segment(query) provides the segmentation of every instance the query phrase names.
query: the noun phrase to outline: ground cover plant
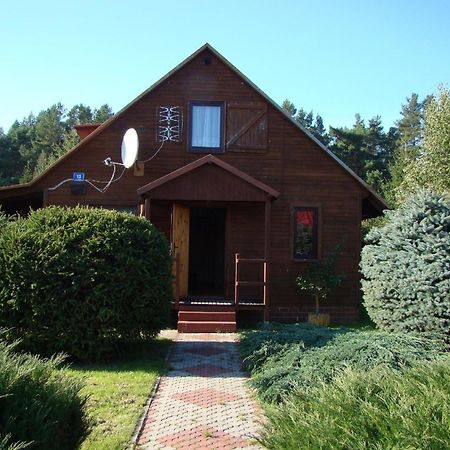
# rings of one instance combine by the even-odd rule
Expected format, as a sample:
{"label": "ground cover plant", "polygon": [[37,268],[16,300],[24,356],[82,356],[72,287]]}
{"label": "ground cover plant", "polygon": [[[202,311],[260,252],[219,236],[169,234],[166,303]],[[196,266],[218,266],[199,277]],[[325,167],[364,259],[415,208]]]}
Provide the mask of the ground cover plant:
{"label": "ground cover plant", "polygon": [[411,197],[400,208],[386,213],[385,225],[371,230],[366,237],[366,242],[361,255],[362,286],[364,303],[369,315],[379,328],[389,331],[435,332],[450,340],[450,204],[448,196],[437,195],[427,191],[421,191]]}
{"label": "ground cover plant", "polygon": [[[277,326],[273,329],[283,331],[279,334],[275,331],[261,331],[264,337],[261,341],[254,335],[258,332],[251,332],[243,336],[244,355],[248,353],[244,361],[252,373],[251,383],[257,390],[262,399],[270,402],[281,401],[295,389],[308,388],[319,383],[331,381],[337,373],[346,367],[367,371],[375,367],[384,366],[398,370],[415,362],[434,359],[445,351],[445,344],[439,340],[423,336],[416,336],[403,333],[389,333],[371,330],[354,330],[346,328],[336,328],[332,329],[304,324]],[[251,346],[255,349],[249,353]]]}
{"label": "ground cover plant", "polygon": [[10,222],[0,235],[0,325],[8,329],[7,340],[20,339],[21,348],[47,356],[63,351],[78,360],[91,360],[104,358],[114,353],[118,341],[154,337],[168,321],[172,286],[171,275],[171,263],[168,244],[162,233],[146,220],[126,213],[89,208],[50,207],[31,212],[28,218]]}
{"label": "ground cover plant", "polygon": [[366,449],[413,449],[444,450],[450,448],[450,356],[439,360],[416,364],[400,372],[383,367],[363,372],[347,368],[342,372],[329,384],[322,383],[310,389],[297,390],[283,405],[266,409],[270,420],[262,442],[267,448],[288,450],[309,449],[361,450]]}
{"label": "ground cover plant", "polygon": [[[251,383],[262,400],[269,419],[262,442],[267,448],[280,449],[316,448],[321,449],[350,449],[421,448],[444,449],[443,443],[450,442],[450,409],[448,401],[450,396],[450,360],[444,340],[422,334],[392,333],[366,328],[361,329],[345,327],[326,328],[307,324],[272,324],[257,330],[244,331],[241,336],[241,347],[245,366],[251,373]],[[429,426],[426,420],[432,415]]]}
{"label": "ground cover plant", "polygon": [[45,361],[37,357],[15,352],[13,346],[0,341],[0,449],[5,450],[25,448],[29,449],[56,450],[63,448],[68,450],[77,448],[87,431],[88,423],[84,409],[85,397],[80,391],[82,387],[82,381],[68,375],[61,367],[63,359],[60,355]]}
{"label": "ground cover plant", "polygon": [[165,355],[170,344],[168,340],[157,339],[152,342],[133,343],[122,348],[121,356],[107,363],[74,365],[66,371],[72,376],[84,382],[85,386],[82,390],[82,394],[88,396],[86,410],[91,422],[91,430],[87,437],[81,445],[79,450],[121,450],[127,447],[134,429],[142,412],[146,400],[158,376],[165,372]]}
{"label": "ground cover plant", "polygon": [[244,367],[251,372],[255,372],[263,366],[268,358],[290,348],[291,344],[298,345],[305,348],[312,347],[321,347],[338,335],[350,331],[345,328],[333,328],[321,327],[307,323],[297,324],[282,324],[272,323],[259,329],[249,330],[245,331],[241,334],[240,347],[244,360]]}

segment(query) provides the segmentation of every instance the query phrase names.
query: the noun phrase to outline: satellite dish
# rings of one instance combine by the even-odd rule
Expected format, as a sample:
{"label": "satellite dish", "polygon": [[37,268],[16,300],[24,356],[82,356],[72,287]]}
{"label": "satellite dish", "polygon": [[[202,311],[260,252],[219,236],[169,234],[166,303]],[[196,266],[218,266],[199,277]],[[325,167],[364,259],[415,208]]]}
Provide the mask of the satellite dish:
{"label": "satellite dish", "polygon": [[139,141],[137,131],[133,128],[129,128],[125,133],[122,141],[121,152],[122,163],[127,169],[131,167],[134,163],[136,161],[139,147]]}

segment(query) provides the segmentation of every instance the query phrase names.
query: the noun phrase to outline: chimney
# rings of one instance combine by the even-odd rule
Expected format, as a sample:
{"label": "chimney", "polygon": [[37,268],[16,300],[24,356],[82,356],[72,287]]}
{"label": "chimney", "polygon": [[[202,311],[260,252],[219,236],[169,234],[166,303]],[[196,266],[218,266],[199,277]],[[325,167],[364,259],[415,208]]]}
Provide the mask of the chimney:
{"label": "chimney", "polygon": [[98,123],[95,123],[97,124],[84,124],[74,125],[74,127],[78,134],[81,139],[83,139],[93,132],[94,131],[102,124]]}

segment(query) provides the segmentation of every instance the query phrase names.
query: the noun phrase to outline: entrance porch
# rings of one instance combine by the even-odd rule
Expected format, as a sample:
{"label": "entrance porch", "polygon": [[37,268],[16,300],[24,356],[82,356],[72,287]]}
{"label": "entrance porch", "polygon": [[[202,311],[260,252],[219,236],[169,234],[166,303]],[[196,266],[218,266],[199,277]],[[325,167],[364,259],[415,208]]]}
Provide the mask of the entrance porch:
{"label": "entrance porch", "polygon": [[178,314],[178,326],[180,331],[233,331],[236,327],[236,314],[246,310],[248,314],[260,315],[261,319],[268,320],[269,290],[271,202],[279,195],[275,190],[211,155],[207,155],[137,190],[144,200],[143,211],[145,216],[170,239],[173,258],[174,297],[172,307]]}

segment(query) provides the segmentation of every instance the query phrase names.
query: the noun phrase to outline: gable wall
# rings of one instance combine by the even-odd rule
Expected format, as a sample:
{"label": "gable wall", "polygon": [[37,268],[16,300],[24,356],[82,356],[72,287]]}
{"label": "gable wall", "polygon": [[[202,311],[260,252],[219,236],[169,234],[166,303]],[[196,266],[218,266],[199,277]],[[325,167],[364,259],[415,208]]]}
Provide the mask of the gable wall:
{"label": "gable wall", "polygon": [[[339,241],[345,239],[345,253],[341,260],[342,269],[350,274],[341,289],[329,302],[330,311],[338,308],[348,318],[355,314],[358,301],[358,283],[357,266],[359,259],[359,244],[361,196],[365,191],[359,184],[309,138],[300,131],[274,107],[267,104],[268,134],[268,150],[249,150],[241,152],[229,152],[214,155],[279,191],[281,195],[272,205],[271,246],[271,290],[272,318],[302,318],[312,304],[307,295],[299,295],[295,286],[295,277],[308,263],[293,262],[291,258],[291,207],[294,202],[302,205],[319,204],[322,212],[322,249],[325,253]],[[140,140],[139,160],[148,159],[160,145],[156,141],[156,108],[163,105],[182,106],[184,113],[183,143],[166,143],[154,160],[145,165],[145,176],[135,177],[132,169],[126,171],[122,179],[102,195],[89,188],[87,196],[71,196],[69,183],[48,194],[48,204],[135,205],[141,202],[135,191],[140,187],[205,155],[187,152],[188,101],[195,100],[262,103],[262,97],[224,64],[213,57],[211,66],[203,64],[203,56],[199,55],[150,93],[146,95],[110,124],[108,128],[88,142],[40,181],[38,186],[45,188],[55,185],[62,180],[71,177],[73,171],[85,171],[87,179],[108,180],[112,170],[100,163],[108,157],[120,162],[120,145],[123,134],[128,127],[136,127]],[[254,256],[260,256],[259,242]]]}

